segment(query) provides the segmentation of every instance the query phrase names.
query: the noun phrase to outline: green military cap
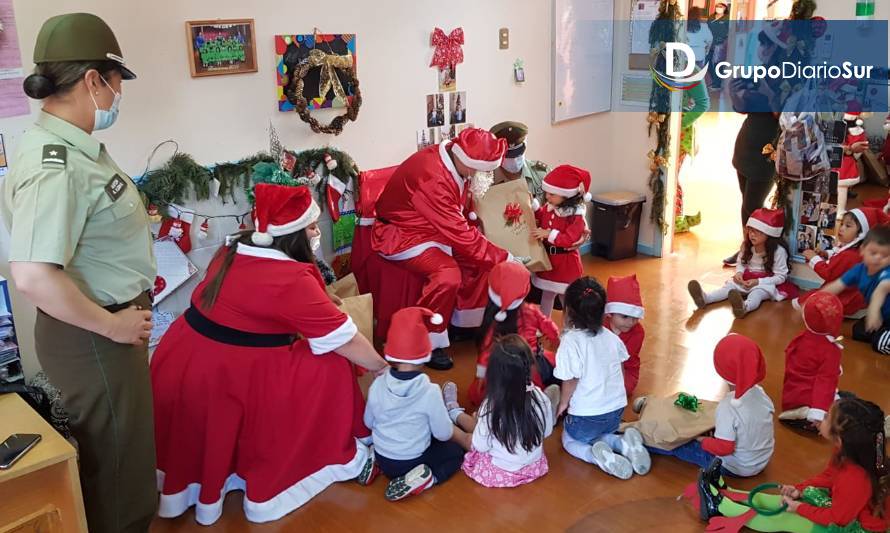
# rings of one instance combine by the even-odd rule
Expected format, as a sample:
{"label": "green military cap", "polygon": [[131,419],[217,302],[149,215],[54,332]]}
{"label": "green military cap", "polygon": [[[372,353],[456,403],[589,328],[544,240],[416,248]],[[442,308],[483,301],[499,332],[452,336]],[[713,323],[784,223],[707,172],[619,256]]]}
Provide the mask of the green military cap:
{"label": "green military cap", "polygon": [[522,123],[514,121],[506,121],[494,125],[490,130],[490,132],[499,138],[503,138],[507,141],[509,145],[514,146],[525,142],[528,132],[528,126]]}
{"label": "green military cap", "polygon": [[118,63],[123,79],[128,80],[135,79],[136,75],[126,67],[119,44],[111,28],[98,16],[86,13],[75,13],[56,16],[49,19],[44,23],[38,35],[34,52],[34,63],[89,61],[111,61]]}

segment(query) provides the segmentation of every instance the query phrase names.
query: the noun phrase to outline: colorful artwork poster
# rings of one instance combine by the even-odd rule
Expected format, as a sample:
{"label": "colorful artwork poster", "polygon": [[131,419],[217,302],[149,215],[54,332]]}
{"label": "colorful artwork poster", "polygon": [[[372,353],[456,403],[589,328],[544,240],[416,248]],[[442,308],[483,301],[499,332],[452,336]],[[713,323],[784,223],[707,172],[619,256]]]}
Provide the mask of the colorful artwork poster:
{"label": "colorful artwork poster", "polygon": [[303,79],[304,85],[303,95],[309,104],[309,109],[336,108],[343,108],[352,103],[355,91],[347,76],[339,66],[351,58],[353,69],[357,65],[356,42],[356,34],[297,34],[275,36],[277,89],[279,111],[290,112],[295,111],[295,106],[288,94],[292,95],[296,85],[294,74],[303,62],[318,62],[319,54],[312,51],[317,50],[326,55],[321,65],[312,67]]}

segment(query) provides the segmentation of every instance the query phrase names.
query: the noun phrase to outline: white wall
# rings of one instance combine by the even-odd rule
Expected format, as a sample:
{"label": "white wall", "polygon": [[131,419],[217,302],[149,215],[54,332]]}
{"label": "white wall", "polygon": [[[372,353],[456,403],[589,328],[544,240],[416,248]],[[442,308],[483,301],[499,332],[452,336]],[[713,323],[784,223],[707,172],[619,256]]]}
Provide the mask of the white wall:
{"label": "white wall", "polygon": [[[648,141],[644,113],[606,113],[552,126],[550,122],[551,32],[550,0],[454,0],[447,4],[425,0],[338,0],[334,9],[277,0],[157,0],[150,2],[111,0],[14,0],[25,69],[30,68],[32,47],[40,26],[46,18],[63,12],[86,11],[100,15],[115,29],[127,61],[141,78],[126,84],[119,124],[98,135],[124,169],[133,174],[142,173],[148,153],[158,142],[172,137],[202,164],[237,159],[268,148],[267,127],[271,119],[286,146],[298,150],[331,143],[353,155],[362,169],[397,164],[415,150],[415,131],[424,125],[425,95],[437,91],[435,71],[427,67],[431,54],[428,37],[436,25],[447,31],[461,25],[466,33],[465,62],[458,67],[458,89],[468,91],[469,120],[482,128],[504,120],[520,120],[530,125],[529,155],[552,164],[572,163],[592,170],[594,193],[618,188],[646,192]],[[294,114],[280,114],[276,106],[274,34],[311,33],[316,26],[323,32],[357,33],[358,70],[364,101],[358,122],[349,124],[340,137],[316,135]],[[259,73],[198,79],[189,76],[184,25],[185,20],[247,17],[256,19]],[[28,374],[36,370],[32,334],[34,309],[14,293],[14,305]],[[0,131],[6,136],[8,153],[14,153],[19,135],[32,123],[32,117],[0,120]],[[619,94],[618,76],[625,68],[629,35],[616,32],[615,95]],[[653,246],[657,232],[649,223],[646,204],[640,245]],[[524,59],[527,81],[519,86],[511,80],[514,59]],[[632,0],[615,0],[615,18],[627,19]],[[499,27],[510,28],[510,50],[498,50]],[[0,260],[7,254],[5,230],[0,230]],[[0,274],[9,275],[6,261],[0,261]]]}

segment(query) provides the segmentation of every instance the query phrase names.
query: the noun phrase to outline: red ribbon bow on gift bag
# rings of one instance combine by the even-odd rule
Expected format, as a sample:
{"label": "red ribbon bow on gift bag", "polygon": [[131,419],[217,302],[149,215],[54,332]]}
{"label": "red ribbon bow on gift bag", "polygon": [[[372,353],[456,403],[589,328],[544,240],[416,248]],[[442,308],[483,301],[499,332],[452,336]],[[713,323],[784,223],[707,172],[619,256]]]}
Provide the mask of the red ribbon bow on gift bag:
{"label": "red ribbon bow on gift bag", "polygon": [[511,226],[519,222],[522,217],[522,211],[520,205],[517,203],[510,203],[505,206],[504,216],[507,226]]}
{"label": "red ribbon bow on gift bag", "polygon": [[435,28],[431,37],[431,45],[436,47],[430,66],[434,66],[440,69],[463,62],[463,52],[461,47],[464,43],[464,33],[461,27],[454,29],[448,36],[441,28]]}

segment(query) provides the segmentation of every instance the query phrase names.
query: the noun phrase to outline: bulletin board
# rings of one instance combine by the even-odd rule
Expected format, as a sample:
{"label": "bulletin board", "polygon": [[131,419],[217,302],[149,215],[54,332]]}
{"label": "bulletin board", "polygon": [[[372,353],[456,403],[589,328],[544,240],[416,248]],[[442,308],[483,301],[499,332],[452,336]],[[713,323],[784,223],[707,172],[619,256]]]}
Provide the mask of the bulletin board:
{"label": "bulletin board", "polygon": [[614,11],[613,0],[553,0],[552,48],[553,52],[552,95],[552,121],[555,123],[592,114],[611,110],[612,88],[613,17]]}

